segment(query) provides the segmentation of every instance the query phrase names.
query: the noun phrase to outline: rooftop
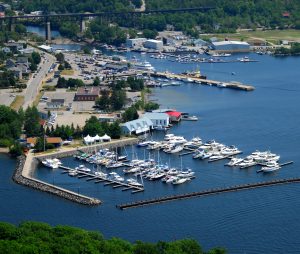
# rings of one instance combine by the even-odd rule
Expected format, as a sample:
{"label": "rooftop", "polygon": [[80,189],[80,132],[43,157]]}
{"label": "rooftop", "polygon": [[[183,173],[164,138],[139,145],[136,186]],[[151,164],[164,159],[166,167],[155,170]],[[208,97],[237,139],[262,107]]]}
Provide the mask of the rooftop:
{"label": "rooftop", "polygon": [[216,46],[227,45],[234,45],[232,44],[237,45],[250,45],[246,42],[240,41],[218,41],[216,42],[212,42],[212,44]]}
{"label": "rooftop", "polygon": [[146,113],[145,112],[144,117],[146,117],[150,119],[165,120],[167,117],[168,119],[168,114],[163,112],[159,113],[161,112],[149,112],[151,113]]}
{"label": "rooftop", "polygon": [[87,95],[94,95],[98,96],[100,91],[100,88],[98,87],[91,86],[93,87],[79,87],[76,93],[76,96]]}

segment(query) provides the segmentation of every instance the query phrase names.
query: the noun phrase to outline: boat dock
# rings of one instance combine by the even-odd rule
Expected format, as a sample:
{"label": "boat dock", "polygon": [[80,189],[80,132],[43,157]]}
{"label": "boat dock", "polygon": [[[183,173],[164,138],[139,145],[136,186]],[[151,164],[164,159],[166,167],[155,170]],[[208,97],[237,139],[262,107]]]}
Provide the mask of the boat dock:
{"label": "boat dock", "polygon": [[[105,186],[112,185],[113,188],[118,188],[123,187],[125,188],[121,191],[132,190],[132,194],[144,191],[144,188],[128,184],[124,182],[120,182],[118,181],[112,180],[98,176],[95,175],[91,173],[83,172],[78,172],[77,179],[87,178],[86,181],[96,181],[93,183],[97,184],[98,183],[105,182],[104,185]],[[62,165],[58,167],[65,171],[61,172],[64,174],[68,172],[70,170],[75,170],[71,168]]]}
{"label": "boat dock", "polygon": [[190,82],[197,83],[205,85],[218,86],[225,85],[222,87],[227,88],[248,91],[252,91],[256,88],[250,85],[246,85],[238,82],[224,82],[206,79],[200,78],[202,77],[191,76],[183,74],[177,74],[165,72],[150,72],[149,74],[154,77],[158,77],[163,78],[170,79],[185,80]]}
{"label": "boat dock", "polygon": [[135,202],[125,204],[117,205],[117,208],[123,210],[131,208],[135,208],[143,206],[155,204],[159,204],[172,201],[192,198],[218,194],[229,192],[239,191],[243,190],[256,189],[256,188],[272,186],[283,184],[298,183],[300,182],[300,178],[291,178],[287,179],[281,179],[269,181],[239,185],[223,188],[218,188],[189,193],[182,194],[162,197],[153,199],[137,201]]}

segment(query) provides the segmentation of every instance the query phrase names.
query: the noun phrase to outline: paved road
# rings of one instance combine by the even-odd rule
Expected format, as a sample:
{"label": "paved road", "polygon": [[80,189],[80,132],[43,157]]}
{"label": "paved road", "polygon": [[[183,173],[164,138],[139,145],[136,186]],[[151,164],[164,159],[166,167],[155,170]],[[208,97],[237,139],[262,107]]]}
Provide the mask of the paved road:
{"label": "paved road", "polygon": [[25,109],[29,106],[31,106],[35,99],[38,93],[39,88],[42,83],[42,81],[45,77],[47,75],[48,71],[53,63],[56,61],[55,57],[49,54],[45,53],[44,57],[42,58],[42,62],[39,66],[38,68],[42,68],[38,72],[31,77],[27,84],[27,87],[24,96],[24,101],[23,108]]}

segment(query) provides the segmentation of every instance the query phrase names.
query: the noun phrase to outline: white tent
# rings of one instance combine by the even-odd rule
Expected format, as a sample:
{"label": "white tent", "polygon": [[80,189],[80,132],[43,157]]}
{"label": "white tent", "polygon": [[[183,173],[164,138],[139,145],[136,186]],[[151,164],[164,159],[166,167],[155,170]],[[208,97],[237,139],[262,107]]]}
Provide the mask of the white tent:
{"label": "white tent", "polygon": [[111,141],[111,137],[106,134],[105,135],[101,137],[101,139],[104,143],[105,142]]}
{"label": "white tent", "polygon": [[93,140],[97,142],[101,141],[101,137],[97,134],[94,138],[93,136]]}
{"label": "white tent", "polygon": [[84,142],[85,144],[89,144],[94,142],[94,138],[93,138],[88,135],[85,137],[84,138]]}

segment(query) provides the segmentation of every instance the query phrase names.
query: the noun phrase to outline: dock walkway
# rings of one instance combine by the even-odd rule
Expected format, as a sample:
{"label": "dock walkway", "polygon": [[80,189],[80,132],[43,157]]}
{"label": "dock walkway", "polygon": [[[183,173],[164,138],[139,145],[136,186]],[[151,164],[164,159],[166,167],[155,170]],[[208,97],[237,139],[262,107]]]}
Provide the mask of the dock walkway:
{"label": "dock walkway", "polygon": [[[105,182],[104,186],[110,185],[114,188],[124,187],[126,189],[122,189],[122,191],[128,190],[132,189],[134,191],[130,192],[133,194],[135,193],[144,191],[144,188],[128,184],[128,183],[117,181],[101,177],[91,173],[85,172],[81,171],[83,172],[78,172],[78,176],[76,177],[80,178],[78,179],[87,178],[86,181],[95,181],[95,183]],[[58,167],[64,170],[63,174],[69,171],[70,170],[75,170],[73,169],[62,165]]]}

